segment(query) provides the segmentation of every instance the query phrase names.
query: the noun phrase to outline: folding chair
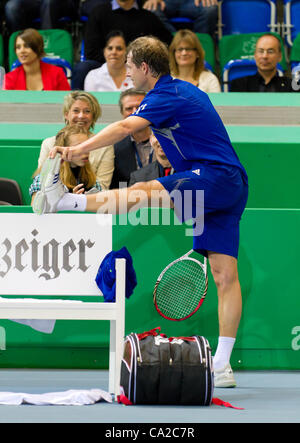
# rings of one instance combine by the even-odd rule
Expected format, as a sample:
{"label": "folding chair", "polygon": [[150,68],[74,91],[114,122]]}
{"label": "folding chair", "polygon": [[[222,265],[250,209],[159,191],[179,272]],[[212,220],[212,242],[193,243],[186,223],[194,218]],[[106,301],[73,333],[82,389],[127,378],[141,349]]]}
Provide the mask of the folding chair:
{"label": "folding chair", "polygon": [[206,68],[212,70],[210,71],[215,71],[215,66],[216,62],[215,57],[215,49],[214,42],[212,38],[209,34],[201,33],[196,33],[197,36],[205,52],[205,60],[207,64]]}
{"label": "folding chair", "polygon": [[[255,61],[256,60],[250,60],[244,59],[246,60],[232,60],[228,62],[225,66],[223,70],[222,78],[223,84],[223,92],[230,92],[230,84],[232,80],[242,77],[250,75],[254,75],[257,71],[257,67]],[[278,64],[277,71],[279,76],[283,76],[283,72],[282,67]]]}
{"label": "folding chair", "polygon": [[295,39],[300,32],[300,0],[284,0],[284,13],[283,34],[284,38],[289,47],[292,47]]}
{"label": "folding chair", "polygon": [[278,31],[276,0],[221,0],[218,4],[219,9],[218,32],[219,39],[226,35],[261,32],[274,32]]}

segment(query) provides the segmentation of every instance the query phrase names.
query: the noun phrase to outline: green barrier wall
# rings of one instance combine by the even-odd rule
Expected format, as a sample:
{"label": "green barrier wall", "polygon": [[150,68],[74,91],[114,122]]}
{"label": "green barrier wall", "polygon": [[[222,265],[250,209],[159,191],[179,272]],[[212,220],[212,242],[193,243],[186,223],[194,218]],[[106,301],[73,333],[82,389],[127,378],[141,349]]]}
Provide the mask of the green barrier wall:
{"label": "green barrier wall", "polygon": [[[292,93],[270,93],[266,94],[256,93],[210,93],[209,96],[214,106],[276,106],[274,107],[285,106],[298,107],[300,106],[298,94]],[[50,103],[58,103],[62,104],[66,93],[65,91],[1,91],[0,98],[0,103],[41,103],[45,104]],[[101,104],[118,104],[120,92],[93,92],[93,95],[98,99]]]}
{"label": "green barrier wall", "polygon": [[[264,127],[230,126],[227,129],[235,149],[248,173],[250,190],[247,207],[264,208],[300,208],[300,177],[299,173],[300,155],[299,141],[300,137],[300,127],[286,127],[282,128]],[[56,133],[63,126],[55,125],[12,125],[2,125],[0,140],[0,153],[1,157],[0,168],[0,176],[16,179],[20,186],[25,204],[30,204],[30,199],[28,191],[32,175],[37,167],[37,160],[39,155],[40,145],[43,139]],[[103,126],[97,124],[96,131],[100,130]]]}
{"label": "green barrier wall", "polygon": [[[300,369],[300,333],[299,302],[300,284],[297,275],[298,265],[300,210],[257,210],[247,209],[241,223],[241,238],[239,268],[243,297],[243,313],[236,344],[232,358],[233,367],[241,369]],[[155,226],[146,225],[150,218],[170,214],[166,211],[144,210],[137,214],[136,225],[126,223],[127,217],[119,217],[113,229],[113,246],[115,250],[125,245],[132,255],[138,283],[133,295],[126,302],[126,334],[134,331],[139,332],[160,326],[165,333],[172,336],[181,335],[201,334],[207,337],[214,351],[218,336],[217,315],[217,295],[210,273],[209,288],[205,302],[196,315],[183,322],[170,322],[160,317],[155,311],[152,301],[152,291],[157,275],[169,262],[191,248],[191,237],[185,236],[186,226],[176,225],[167,226],[162,224]],[[108,363],[108,322],[84,321],[57,321],[53,334],[49,335],[40,333],[29,328],[6,320],[0,320],[0,367],[91,368],[106,368]],[[2,208],[0,214],[1,223],[1,212],[31,212],[31,208]],[[6,350],[2,349],[4,341]],[[16,213],[16,224],[19,217]]]}

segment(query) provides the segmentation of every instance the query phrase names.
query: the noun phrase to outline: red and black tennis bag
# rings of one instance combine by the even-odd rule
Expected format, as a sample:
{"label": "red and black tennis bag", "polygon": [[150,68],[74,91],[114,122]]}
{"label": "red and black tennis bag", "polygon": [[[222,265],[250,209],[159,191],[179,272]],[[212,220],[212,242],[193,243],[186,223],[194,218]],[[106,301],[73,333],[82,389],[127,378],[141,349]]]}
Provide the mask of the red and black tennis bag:
{"label": "red and black tennis bag", "polygon": [[123,358],[121,364],[121,378],[120,383],[121,387],[119,401],[128,405],[133,404],[142,404],[210,405],[212,401],[213,389],[213,379],[211,350],[208,340],[202,336],[197,335],[190,337],[168,337],[160,332],[160,327],[141,334],[132,333],[125,337]]}

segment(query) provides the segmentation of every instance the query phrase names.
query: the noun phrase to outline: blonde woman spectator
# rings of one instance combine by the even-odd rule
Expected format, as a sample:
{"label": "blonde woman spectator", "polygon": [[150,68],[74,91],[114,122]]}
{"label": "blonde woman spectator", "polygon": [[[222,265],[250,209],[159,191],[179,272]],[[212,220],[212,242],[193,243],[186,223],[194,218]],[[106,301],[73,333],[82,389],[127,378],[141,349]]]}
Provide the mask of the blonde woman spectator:
{"label": "blonde woman spectator", "polygon": [[205,52],[196,34],[190,30],[184,29],[177,32],[174,37],[169,48],[169,58],[171,74],[173,77],[190,82],[206,93],[220,92],[221,90],[219,81],[215,74],[205,68]]}
{"label": "blonde woman spectator", "polygon": [[[93,130],[96,122],[101,115],[101,108],[96,98],[90,93],[83,91],[73,91],[64,97],[63,114],[66,125],[77,125],[85,128],[88,130]],[[109,146],[94,151],[90,153],[89,160],[92,168],[96,175],[97,180],[100,184],[102,190],[109,189],[114,169],[114,150],[113,146]],[[55,147],[55,136],[45,139],[42,143],[38,163],[38,167],[40,167],[48,156],[51,148]]]}
{"label": "blonde woman spectator", "polygon": [[86,76],[84,84],[84,90],[89,91],[122,91],[133,87],[132,80],[126,75],[126,44],[124,34],[120,31],[113,31],[108,34],[104,50],[104,57],[106,62],[99,68],[91,70]]}

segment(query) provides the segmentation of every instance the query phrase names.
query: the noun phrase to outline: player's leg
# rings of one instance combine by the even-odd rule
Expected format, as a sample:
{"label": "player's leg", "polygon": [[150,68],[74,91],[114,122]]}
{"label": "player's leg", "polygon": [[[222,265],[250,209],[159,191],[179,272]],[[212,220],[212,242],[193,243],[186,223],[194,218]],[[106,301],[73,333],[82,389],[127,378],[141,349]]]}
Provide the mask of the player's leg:
{"label": "player's leg", "polygon": [[170,207],[171,202],[168,193],[158,180],[138,183],[129,188],[124,188],[100,192],[95,194],[75,194],[69,193],[59,179],[60,163],[60,156],[56,156],[55,159],[49,159],[45,162],[41,171],[41,189],[37,192],[32,205],[34,212],[38,214],[58,212],[59,211],[71,211],[109,213],[125,213],[131,210],[137,210],[142,207],[152,206],[153,201],[156,206],[165,206]]}
{"label": "player's leg", "polygon": [[240,322],[242,307],[242,299],[237,266],[237,259],[228,255],[212,252],[208,252],[208,256],[211,270],[217,288],[218,298],[219,332],[219,340],[217,349],[214,357],[215,383],[216,387],[232,387],[236,386],[232,371],[230,364],[231,353],[234,345],[238,327]]}
{"label": "player's leg", "polygon": [[170,207],[171,203],[168,192],[164,188],[159,181],[155,180],[137,183],[130,187],[111,190],[89,195],[86,196],[86,211],[91,212],[119,214],[130,212],[132,210],[137,210],[143,207],[150,207],[157,204],[161,207],[165,206]]}

